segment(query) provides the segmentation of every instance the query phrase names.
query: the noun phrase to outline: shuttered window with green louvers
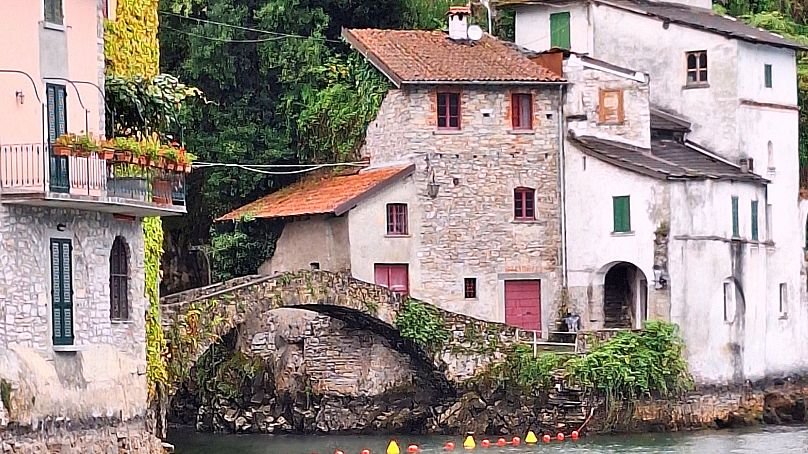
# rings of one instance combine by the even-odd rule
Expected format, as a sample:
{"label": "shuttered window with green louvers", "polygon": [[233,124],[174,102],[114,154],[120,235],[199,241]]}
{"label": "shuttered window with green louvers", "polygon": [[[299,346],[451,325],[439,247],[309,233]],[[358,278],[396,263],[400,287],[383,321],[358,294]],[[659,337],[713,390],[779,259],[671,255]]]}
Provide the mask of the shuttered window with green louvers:
{"label": "shuttered window with green louvers", "polygon": [[52,311],[53,345],[72,345],[74,341],[73,322],[73,312],[72,262],[72,240],[52,238],[50,242],[52,285]]}

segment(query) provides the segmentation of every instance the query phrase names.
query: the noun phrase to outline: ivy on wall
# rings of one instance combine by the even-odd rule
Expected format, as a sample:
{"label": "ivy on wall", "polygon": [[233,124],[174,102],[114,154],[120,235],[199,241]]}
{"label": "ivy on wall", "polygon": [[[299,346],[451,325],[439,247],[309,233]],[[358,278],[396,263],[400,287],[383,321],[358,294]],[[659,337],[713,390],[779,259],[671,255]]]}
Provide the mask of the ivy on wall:
{"label": "ivy on wall", "polygon": [[105,40],[104,47],[107,74],[132,77],[136,76],[151,77],[156,76],[159,71],[159,44],[157,35],[158,27],[158,0],[118,0],[115,19],[105,22]]}

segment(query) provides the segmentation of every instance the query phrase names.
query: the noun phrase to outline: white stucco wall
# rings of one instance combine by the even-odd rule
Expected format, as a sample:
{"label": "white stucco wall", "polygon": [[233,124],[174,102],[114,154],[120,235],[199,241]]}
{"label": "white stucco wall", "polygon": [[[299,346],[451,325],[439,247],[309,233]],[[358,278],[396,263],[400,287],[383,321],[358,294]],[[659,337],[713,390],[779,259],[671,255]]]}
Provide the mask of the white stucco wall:
{"label": "white stucco wall", "polygon": [[521,6],[517,8],[515,28],[516,33],[515,42],[520,45],[535,51],[544,51],[550,49],[551,45],[550,22],[550,15],[556,13],[570,12],[570,40],[571,50],[582,53],[588,53],[591,48],[591,30],[589,16],[589,6],[584,2],[580,3]]}
{"label": "white stucco wall", "polygon": [[290,222],[285,225],[283,231],[276,244],[276,248],[272,258],[266,261],[259,269],[259,273],[271,275],[279,272],[309,269],[312,263],[317,262],[321,269],[336,272],[347,270],[350,266],[350,251],[348,239],[348,223],[347,216],[335,217],[327,215],[323,215]]}

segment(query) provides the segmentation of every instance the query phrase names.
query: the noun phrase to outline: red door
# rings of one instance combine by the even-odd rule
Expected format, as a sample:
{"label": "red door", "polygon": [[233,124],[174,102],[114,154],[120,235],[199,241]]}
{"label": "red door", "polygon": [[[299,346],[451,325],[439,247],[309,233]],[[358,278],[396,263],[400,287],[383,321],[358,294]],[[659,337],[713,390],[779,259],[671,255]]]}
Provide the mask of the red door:
{"label": "red door", "polygon": [[386,287],[395,292],[407,296],[409,288],[408,283],[408,264],[375,264],[375,284]]}
{"label": "red door", "polygon": [[540,280],[518,280],[516,281],[505,281],[505,320],[506,324],[518,327],[522,329],[540,331],[541,329],[541,313]]}

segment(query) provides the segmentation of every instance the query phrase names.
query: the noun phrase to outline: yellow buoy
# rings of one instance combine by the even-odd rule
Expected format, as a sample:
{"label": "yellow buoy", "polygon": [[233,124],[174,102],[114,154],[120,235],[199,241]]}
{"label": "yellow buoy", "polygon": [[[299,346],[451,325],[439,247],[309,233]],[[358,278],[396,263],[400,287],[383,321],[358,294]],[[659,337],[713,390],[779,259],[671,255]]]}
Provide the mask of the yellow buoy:
{"label": "yellow buoy", "polygon": [[387,448],[386,454],[400,454],[400,450],[398,445],[396,441],[395,440],[391,440]]}
{"label": "yellow buoy", "polygon": [[470,435],[468,435],[465,439],[463,443],[463,447],[466,449],[473,449],[477,446],[476,445],[474,438]]}
{"label": "yellow buoy", "polygon": [[535,434],[532,430],[527,433],[527,434],[525,438],[525,443],[530,444],[534,444],[538,442],[537,436]]}

